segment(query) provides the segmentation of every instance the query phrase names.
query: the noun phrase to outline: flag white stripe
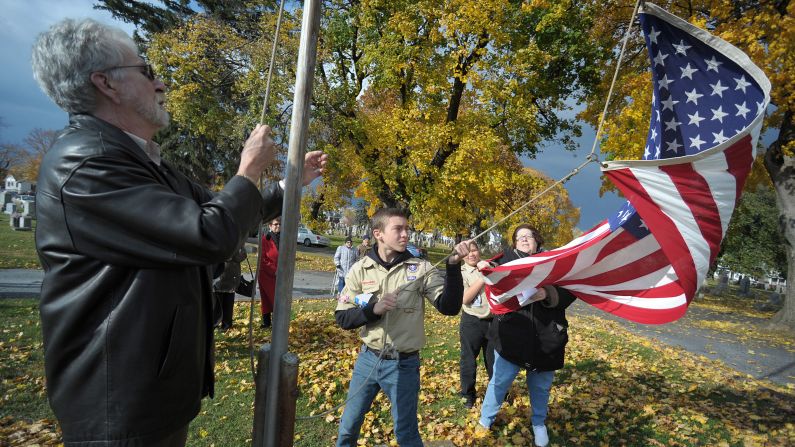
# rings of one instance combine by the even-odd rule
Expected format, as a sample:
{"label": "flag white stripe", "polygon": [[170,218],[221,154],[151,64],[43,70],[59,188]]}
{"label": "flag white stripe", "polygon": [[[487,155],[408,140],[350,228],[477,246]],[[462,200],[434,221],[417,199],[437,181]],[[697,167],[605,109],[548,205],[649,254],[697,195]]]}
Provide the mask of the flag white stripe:
{"label": "flag white stripe", "polygon": [[689,207],[667,175],[658,169],[650,171],[635,169],[631,169],[632,173],[660,210],[671,219],[684,240],[695,267],[697,279],[696,285],[701,284],[709,267],[709,258],[710,248],[703,236]]}
{"label": "flag white stripe", "polygon": [[684,293],[668,298],[663,298],[645,299],[632,296],[622,296],[599,292],[582,285],[575,286],[567,286],[567,289],[574,291],[580,291],[587,294],[604,298],[613,302],[632,307],[643,309],[662,310],[675,308],[688,304]]}
{"label": "flag white stripe", "polygon": [[552,262],[548,262],[548,263],[537,265],[533,270],[532,274],[526,277],[514,287],[502,294],[498,295],[493,295],[493,299],[501,303],[502,298],[510,298],[517,295],[526,290],[537,286],[539,282],[548,276],[549,272],[551,272],[556,263]]}
{"label": "flag white stripe", "polygon": [[693,167],[700,172],[710,188],[711,195],[716,203],[721,221],[722,235],[725,235],[732,215],[736,198],[736,180],[734,176],[728,172],[728,163],[724,152],[706,159],[697,161],[693,163]]}
{"label": "flag white stripe", "polygon": [[[618,283],[609,284],[605,284],[597,286],[591,286],[595,290],[599,290],[605,292],[619,290],[645,290],[650,288],[661,287],[676,281],[677,277],[675,272],[670,265],[666,265],[658,270],[635,278],[631,280]],[[588,286],[588,282],[581,282],[581,286]],[[648,298],[652,300],[657,298]]]}
{"label": "flag white stripe", "polygon": [[604,274],[650,255],[661,248],[652,235],[649,235],[607,256],[602,259],[597,263],[586,268],[572,269],[573,274],[570,276],[564,276],[563,280],[578,280],[601,274]]}
{"label": "flag white stripe", "polygon": [[[591,267],[605,246],[613,240],[624,233],[623,227],[619,229],[606,237],[588,249],[584,250],[579,254],[569,272],[574,272]],[[564,275],[564,280],[569,278]]]}

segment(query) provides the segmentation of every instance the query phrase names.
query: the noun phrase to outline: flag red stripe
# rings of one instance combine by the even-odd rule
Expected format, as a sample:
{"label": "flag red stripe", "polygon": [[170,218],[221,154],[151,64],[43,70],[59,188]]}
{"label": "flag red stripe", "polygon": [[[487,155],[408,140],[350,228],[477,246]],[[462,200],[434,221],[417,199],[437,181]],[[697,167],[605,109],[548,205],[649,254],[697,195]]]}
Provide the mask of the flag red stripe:
{"label": "flag red stripe", "polygon": [[591,286],[602,286],[623,283],[654,272],[663,268],[669,263],[663,251],[659,250],[655,252],[605,273],[600,273],[591,277],[579,278],[572,280],[562,280],[557,283],[562,286],[573,284],[585,284]]}
{"label": "flag red stripe", "polygon": [[742,190],[748,175],[751,170],[753,162],[752,149],[752,139],[750,135],[746,135],[724,151],[728,167],[728,171],[736,178],[736,191],[734,207],[736,207],[740,199]]}
{"label": "flag red stripe", "polygon": [[595,259],[594,264],[599,262],[606,257],[629,246],[638,240],[634,235],[629,232],[621,230],[616,230],[622,233],[617,235],[605,245]]}
{"label": "flag red stripe", "polygon": [[637,289],[613,290],[605,290],[597,287],[593,290],[618,297],[629,297],[641,299],[646,299],[669,298],[682,294],[682,288],[675,282],[670,282],[659,286]]}
{"label": "flag red stripe", "polygon": [[661,324],[666,322],[673,321],[684,315],[687,309],[687,305],[683,305],[668,309],[648,309],[640,308],[612,301],[608,299],[578,291],[573,293],[579,298],[588,303],[604,311],[635,322],[645,324]]}
{"label": "flag red stripe", "polygon": [[710,251],[709,260],[714,259],[717,255],[722,235],[722,228],[720,215],[708,183],[699,172],[694,171],[693,167],[690,163],[681,165],[661,166],[660,170],[668,175],[676,187],[685,204],[689,207],[703,238],[708,244]]}
{"label": "flag red stripe", "polygon": [[630,201],[659,243],[661,239],[665,239],[665,244],[660,244],[678,277],[688,297],[692,297],[697,289],[697,283],[695,265],[683,237],[672,220],[659,209],[634,175],[629,168],[607,171],[606,174]]}

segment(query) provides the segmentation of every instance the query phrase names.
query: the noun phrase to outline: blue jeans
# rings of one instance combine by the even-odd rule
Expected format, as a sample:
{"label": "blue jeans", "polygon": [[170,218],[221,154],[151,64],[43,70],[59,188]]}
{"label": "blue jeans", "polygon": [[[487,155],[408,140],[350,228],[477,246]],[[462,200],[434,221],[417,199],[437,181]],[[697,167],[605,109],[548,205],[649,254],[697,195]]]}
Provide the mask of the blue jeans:
{"label": "blue jeans", "polygon": [[[519,372],[521,367],[503,358],[495,350],[494,357],[493,374],[486,391],[481,411],[480,424],[486,427],[491,427],[510,387]],[[530,396],[532,411],[531,421],[533,425],[544,425],[547,415],[550,390],[554,377],[554,371],[527,371],[527,385]]]}
{"label": "blue jeans", "polygon": [[379,363],[378,356],[368,350],[364,350],[359,355],[355,364],[351,381],[349,386],[348,399],[340,423],[336,447],[352,447],[356,446],[364,418],[379,390],[383,390],[390,401],[395,434],[399,445],[403,447],[422,447],[423,444],[419,433],[417,419],[418,397],[420,386],[419,370],[420,364],[419,355],[399,360],[382,359]]}
{"label": "blue jeans", "polygon": [[340,293],[341,293],[345,285],[345,277],[341,275],[340,275],[338,280],[337,287],[337,292]]}

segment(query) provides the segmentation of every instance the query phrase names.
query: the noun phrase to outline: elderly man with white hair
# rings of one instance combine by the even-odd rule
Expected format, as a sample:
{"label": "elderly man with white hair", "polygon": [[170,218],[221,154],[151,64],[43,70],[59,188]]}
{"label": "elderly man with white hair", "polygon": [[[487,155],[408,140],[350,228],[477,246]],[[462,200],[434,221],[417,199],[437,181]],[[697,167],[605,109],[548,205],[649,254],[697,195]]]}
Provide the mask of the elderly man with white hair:
{"label": "elderly man with white hair", "polygon": [[[153,135],[170,121],[164,106],[166,87],[139,55],[135,43],[123,31],[91,20],[65,19],[37,37],[32,54],[34,76],[49,97],[69,114],[69,124],[43,159],[38,180],[36,246],[45,272],[40,303],[49,401],[60,424],[66,446],[185,446],[189,422],[199,413],[202,397],[213,394],[213,322],[212,267],[228,259],[255,225],[280,214],[283,192],[278,184],[271,185],[261,194],[255,182],[273,160],[275,149],[268,126],[258,126],[244,144],[237,173],[218,194],[190,180],[162,159]],[[304,185],[322,174],[327,156],[319,152],[308,153],[305,162]]]}

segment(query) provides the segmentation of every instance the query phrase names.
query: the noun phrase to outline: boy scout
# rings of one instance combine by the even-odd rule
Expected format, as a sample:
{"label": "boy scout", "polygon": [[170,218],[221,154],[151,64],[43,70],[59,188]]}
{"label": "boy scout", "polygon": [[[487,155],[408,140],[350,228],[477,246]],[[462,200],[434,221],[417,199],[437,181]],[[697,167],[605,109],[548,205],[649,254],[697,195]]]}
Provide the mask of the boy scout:
{"label": "boy scout", "polygon": [[417,421],[418,396],[420,387],[419,376],[419,352],[425,342],[423,318],[425,307],[423,298],[427,299],[443,314],[453,316],[458,314],[462,304],[463,286],[459,260],[469,252],[469,241],[462,242],[455,247],[456,253],[448,259],[445,278],[427,261],[413,257],[406,249],[408,238],[407,216],[400,209],[386,208],[376,212],[371,221],[375,243],[373,249],[350,269],[335,312],[336,321],[344,330],[361,327],[362,349],[355,364],[349,388],[347,403],[342,416],[336,446],[356,446],[363,419],[379,390],[383,390],[392,403],[391,410],[398,444],[403,447],[422,447]]}

